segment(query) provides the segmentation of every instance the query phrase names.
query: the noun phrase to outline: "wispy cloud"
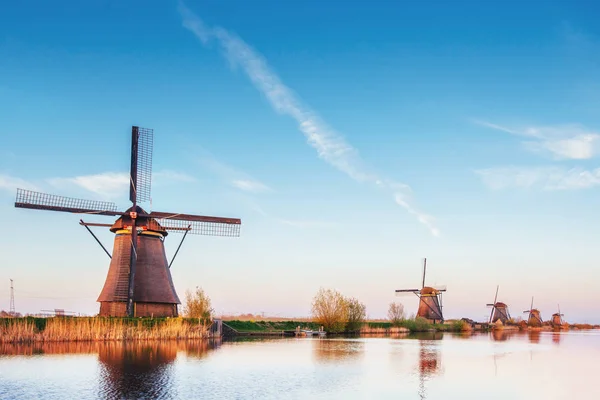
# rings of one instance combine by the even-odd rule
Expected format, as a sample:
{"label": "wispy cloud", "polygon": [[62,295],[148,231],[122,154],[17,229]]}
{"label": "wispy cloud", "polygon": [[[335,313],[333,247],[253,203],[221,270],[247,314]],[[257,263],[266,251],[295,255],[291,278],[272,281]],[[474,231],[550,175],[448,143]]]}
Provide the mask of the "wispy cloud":
{"label": "wispy cloud", "polygon": [[600,154],[600,133],[591,130],[583,126],[576,124],[572,124],[553,126],[532,126],[520,128],[511,128],[495,124],[486,121],[476,120],[474,122],[482,126],[501,131],[514,135],[529,139],[522,141],[522,145],[527,149],[533,152],[543,153],[551,155],[555,159],[559,160],[566,159],[590,159]]}
{"label": "wispy cloud", "polygon": [[[51,185],[62,190],[71,190],[74,188],[80,188],[105,198],[113,199],[126,196],[129,189],[129,174],[125,172],[105,172],[103,173],[64,178],[65,177],[51,178],[46,181]],[[183,173],[167,170],[153,172],[152,180],[154,185],[163,185],[175,181],[194,182],[195,178]]]}
{"label": "wispy cloud", "polygon": [[250,192],[261,192],[268,191],[269,187],[260,182],[246,179],[236,179],[231,182],[232,185],[238,189]]}
{"label": "wispy cloud", "polygon": [[273,189],[264,183],[254,178],[248,174],[218,160],[206,150],[203,149],[198,151],[200,155],[198,159],[199,163],[226,182],[227,184],[236,188],[242,191],[254,193],[269,192],[273,190]]}
{"label": "wispy cloud", "polygon": [[67,178],[53,178],[46,180],[49,184],[57,188],[65,190],[69,190],[74,187],[78,187],[106,198],[113,198],[122,195],[126,192],[129,182],[129,174],[117,172],[107,172],[96,174],[79,176]]}
{"label": "wispy cloud", "polygon": [[545,190],[574,190],[591,188],[600,185],[600,168],[589,170],[578,168],[542,167],[502,167],[496,168],[483,169],[475,171],[486,185],[493,190],[500,190],[510,188],[521,188],[525,189],[534,188]]}
{"label": "wispy cloud", "polygon": [[[320,158],[358,182],[369,183],[394,191],[401,186],[406,190],[406,185],[400,185],[388,186],[386,180],[380,178],[368,169],[359,155],[357,150],[346,141],[344,137],[329,126],[312,110],[300,101],[293,91],[284,84],[262,56],[240,38],[234,34],[220,27],[209,27],[198,17],[180,2],[179,9],[183,19],[183,26],[193,32],[205,45],[213,39],[218,43],[232,66],[241,68],[259,91],[264,95],[274,109],[279,113],[290,116],[297,122],[299,130],[303,133],[307,140],[308,144],[314,148]],[[431,217],[421,213],[408,203],[408,193],[399,193],[405,195],[405,200],[399,204],[412,214],[416,215],[419,221],[426,225],[434,236],[439,235],[439,230],[433,227]],[[431,222],[424,223],[424,219]]]}
{"label": "wispy cloud", "polygon": [[11,176],[6,174],[0,174],[0,190],[5,190],[12,193],[16,191],[17,188],[20,188],[30,190],[39,190],[36,185],[20,178]]}

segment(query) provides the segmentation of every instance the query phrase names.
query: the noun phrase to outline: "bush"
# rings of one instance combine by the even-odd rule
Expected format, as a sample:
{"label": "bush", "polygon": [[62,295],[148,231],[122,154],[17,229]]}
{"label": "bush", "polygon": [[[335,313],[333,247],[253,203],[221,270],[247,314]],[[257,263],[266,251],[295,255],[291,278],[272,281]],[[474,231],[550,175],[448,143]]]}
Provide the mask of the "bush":
{"label": "bush", "polygon": [[388,318],[394,327],[395,326],[400,326],[400,324],[404,319],[404,308],[402,304],[398,303],[390,303],[388,311]]}
{"label": "bush", "polygon": [[321,288],[314,297],[312,305],[312,310],[313,318],[318,325],[322,325],[327,332],[338,333],[344,331],[348,317],[348,312],[346,300],[340,293],[334,290]]}
{"label": "bush", "polygon": [[184,315],[189,318],[197,318],[206,321],[212,320],[213,313],[214,311],[211,306],[211,302],[210,298],[206,295],[203,289],[197,287],[193,293],[188,290],[185,295],[186,296],[184,310]]}
{"label": "bush", "polygon": [[364,322],[366,318],[366,306],[353,297],[345,299],[347,311],[347,321],[345,329],[348,332],[354,332],[359,331]]}

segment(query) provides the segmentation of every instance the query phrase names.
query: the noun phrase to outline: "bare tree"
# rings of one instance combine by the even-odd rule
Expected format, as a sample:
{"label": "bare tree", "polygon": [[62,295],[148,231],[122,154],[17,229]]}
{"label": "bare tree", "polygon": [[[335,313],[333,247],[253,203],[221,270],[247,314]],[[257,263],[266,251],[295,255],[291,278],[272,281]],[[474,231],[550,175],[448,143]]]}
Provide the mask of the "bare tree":
{"label": "bare tree", "polygon": [[346,332],[354,332],[359,331],[366,318],[366,306],[354,298],[346,298],[347,317]]}
{"label": "bare tree", "polygon": [[184,311],[184,316],[191,318],[198,318],[202,319],[206,321],[211,320],[214,311],[211,306],[211,302],[210,298],[206,295],[202,288],[195,287],[197,288],[194,292],[186,291],[186,297]]}
{"label": "bare tree", "polygon": [[390,303],[388,311],[388,318],[394,326],[398,326],[403,319],[404,321],[404,307],[401,303]]}
{"label": "bare tree", "polygon": [[313,299],[312,308],[312,315],[315,322],[323,326],[326,331],[331,332],[340,332],[344,331],[348,317],[348,309],[346,300],[342,294],[332,289],[325,289],[321,288],[317,293]]}

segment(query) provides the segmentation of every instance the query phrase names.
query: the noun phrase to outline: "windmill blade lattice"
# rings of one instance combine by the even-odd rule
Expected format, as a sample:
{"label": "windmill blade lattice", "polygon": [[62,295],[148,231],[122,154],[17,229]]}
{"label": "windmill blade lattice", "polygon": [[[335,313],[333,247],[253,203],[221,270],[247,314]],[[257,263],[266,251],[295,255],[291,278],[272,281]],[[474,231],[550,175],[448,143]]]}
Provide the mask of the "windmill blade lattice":
{"label": "windmill blade lattice", "polygon": [[153,147],[153,130],[134,126],[132,129],[131,168],[130,200],[135,203],[149,201],[151,197],[152,165]]}
{"label": "windmill blade lattice", "polygon": [[74,213],[79,213],[103,215],[115,216],[120,214],[115,203],[102,201],[90,200],[60,196],[23,189],[18,188],[15,203],[15,208],[23,208]]}

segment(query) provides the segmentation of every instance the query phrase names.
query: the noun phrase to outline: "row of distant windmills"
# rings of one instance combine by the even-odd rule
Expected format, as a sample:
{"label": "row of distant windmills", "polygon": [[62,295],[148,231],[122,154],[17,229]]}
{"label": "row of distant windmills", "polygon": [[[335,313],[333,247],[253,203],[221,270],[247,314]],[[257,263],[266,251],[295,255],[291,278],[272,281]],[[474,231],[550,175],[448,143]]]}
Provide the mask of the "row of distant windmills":
{"label": "row of distant windmills", "polygon": [[[444,323],[443,311],[442,294],[447,291],[445,286],[425,286],[425,281],[427,262],[426,257],[423,261],[423,269],[421,289],[399,289],[395,291],[398,296],[407,293],[414,293],[419,299],[419,306],[416,315],[431,321],[434,323]],[[491,303],[486,305],[491,308],[489,323],[497,323],[499,320],[503,325],[512,320],[506,303],[498,301],[498,294],[499,286],[498,284],[493,304]],[[522,311],[524,314],[528,314],[527,322],[529,326],[537,327],[542,326],[543,322],[540,311],[533,307],[533,296],[529,310]],[[563,314],[560,311],[560,306],[558,306],[558,312],[552,314],[551,324],[554,326],[562,326],[564,322],[562,318]]]}

